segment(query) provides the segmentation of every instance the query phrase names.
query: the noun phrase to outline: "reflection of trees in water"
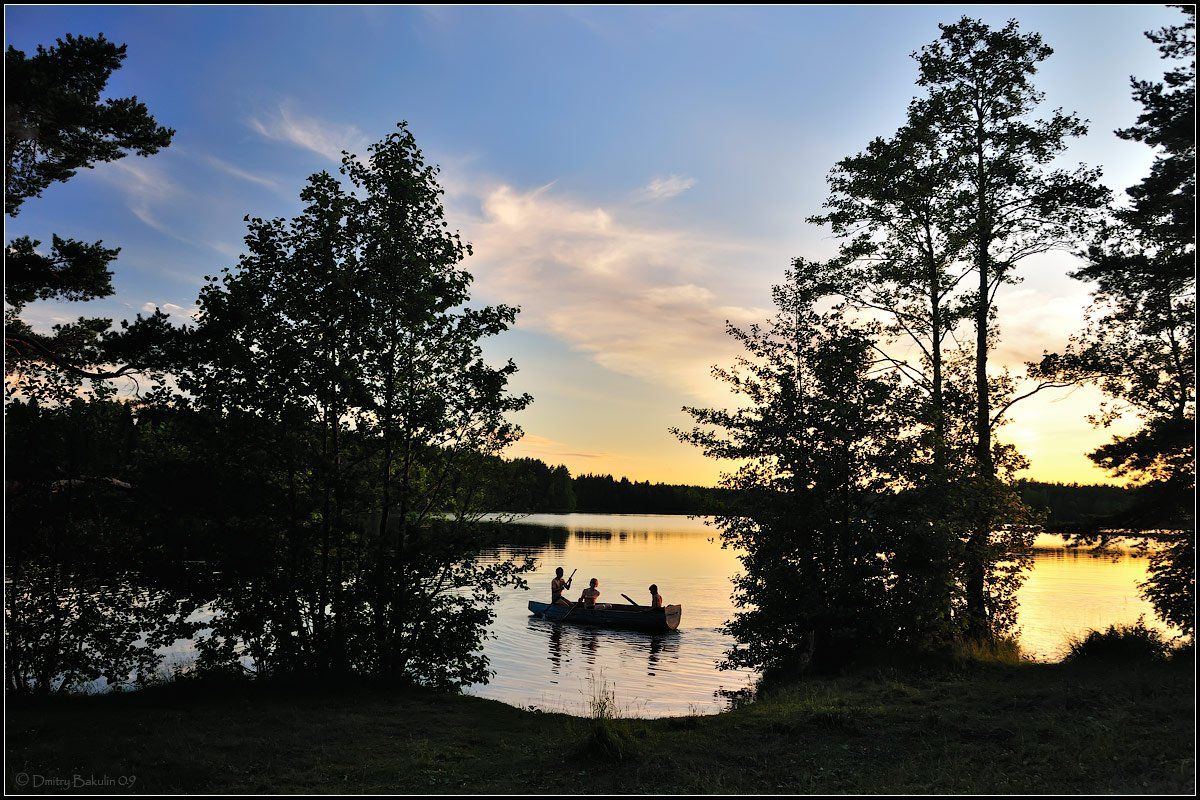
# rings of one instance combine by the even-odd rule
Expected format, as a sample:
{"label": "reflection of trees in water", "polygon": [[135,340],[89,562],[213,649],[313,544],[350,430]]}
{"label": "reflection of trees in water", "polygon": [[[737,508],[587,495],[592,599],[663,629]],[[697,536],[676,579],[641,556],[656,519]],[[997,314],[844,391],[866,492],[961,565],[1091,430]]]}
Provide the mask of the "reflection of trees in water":
{"label": "reflection of trees in water", "polygon": [[607,529],[515,523],[494,524],[496,548],[515,545],[539,545],[556,550],[562,550],[571,537],[591,542],[615,542],[661,540],[681,537],[690,538],[704,531],[691,532],[681,531],[653,531],[642,529]]}
{"label": "reflection of trees in water", "polygon": [[346,678],[374,672],[437,687],[479,682],[486,673],[487,660],[478,650],[490,621],[495,589],[513,581],[513,562],[480,563],[466,555],[457,559],[443,555],[439,573],[420,561],[437,548],[458,545],[439,537],[410,553],[408,562],[378,575],[356,575],[331,585],[308,572],[287,566],[241,574],[204,565],[190,572],[180,567],[154,573],[114,570],[98,564],[68,568],[25,557],[5,570],[5,685],[10,691],[44,693],[89,689],[102,682],[110,687],[139,686],[163,676],[164,650],[179,640],[190,640],[197,658],[185,668],[192,673]]}
{"label": "reflection of trees in water", "polygon": [[140,686],[159,678],[164,656],[159,651],[179,639],[189,639],[200,625],[188,619],[201,603],[190,592],[156,586],[144,576],[129,572],[92,573],[68,572],[60,566],[25,560],[5,572],[5,684],[8,691],[44,694],[85,690],[102,681],[109,687]]}
{"label": "reflection of trees in water", "polygon": [[569,529],[571,536],[585,540],[610,542],[614,540],[625,542],[630,540],[647,541],[651,539],[659,539],[668,538],[674,534],[638,530],[622,530],[578,529]]}
{"label": "reflection of trees in water", "polygon": [[495,547],[500,549],[513,546],[539,546],[559,550],[564,549],[570,533],[564,528],[515,523],[489,525],[489,535]]}
{"label": "reflection of trees in water", "polygon": [[1130,559],[1145,558],[1139,554],[1123,550],[1108,548],[1057,548],[1041,547],[1032,549],[1032,554],[1035,561],[1044,560],[1053,560],[1057,561],[1087,559],[1098,560],[1102,559],[1115,563]]}
{"label": "reflection of trees in water", "polygon": [[[617,535],[611,531],[576,531],[570,532],[571,537],[591,542],[611,542]],[[624,539],[623,534],[620,538]]]}

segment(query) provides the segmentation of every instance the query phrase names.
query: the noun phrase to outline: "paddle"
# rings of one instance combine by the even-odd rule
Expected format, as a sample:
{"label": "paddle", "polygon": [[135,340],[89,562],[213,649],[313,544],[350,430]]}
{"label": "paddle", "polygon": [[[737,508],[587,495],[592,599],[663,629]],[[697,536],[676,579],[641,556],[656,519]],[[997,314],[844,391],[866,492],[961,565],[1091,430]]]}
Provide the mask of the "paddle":
{"label": "paddle", "polygon": [[582,603],[576,601],[564,616],[559,620],[560,622],[565,621],[576,608]]}
{"label": "paddle", "polygon": [[627,595],[626,595],[622,593],[621,596],[623,597],[635,606],[641,607],[640,606],[636,601],[635,601]]}

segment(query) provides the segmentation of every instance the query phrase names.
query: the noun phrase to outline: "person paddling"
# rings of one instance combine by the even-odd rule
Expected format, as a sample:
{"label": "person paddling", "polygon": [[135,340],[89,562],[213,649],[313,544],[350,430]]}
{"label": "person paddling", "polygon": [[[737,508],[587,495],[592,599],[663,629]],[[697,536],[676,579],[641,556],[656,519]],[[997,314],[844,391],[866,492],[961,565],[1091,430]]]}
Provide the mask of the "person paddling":
{"label": "person paddling", "polygon": [[567,599],[563,597],[563,591],[570,588],[574,573],[573,571],[571,578],[563,579],[564,570],[561,566],[556,569],[556,577],[551,581],[552,604],[559,605],[572,605]]}
{"label": "person paddling", "polygon": [[651,608],[656,609],[660,609],[664,607],[663,599],[659,593],[656,583],[649,586],[649,591],[651,595]]}

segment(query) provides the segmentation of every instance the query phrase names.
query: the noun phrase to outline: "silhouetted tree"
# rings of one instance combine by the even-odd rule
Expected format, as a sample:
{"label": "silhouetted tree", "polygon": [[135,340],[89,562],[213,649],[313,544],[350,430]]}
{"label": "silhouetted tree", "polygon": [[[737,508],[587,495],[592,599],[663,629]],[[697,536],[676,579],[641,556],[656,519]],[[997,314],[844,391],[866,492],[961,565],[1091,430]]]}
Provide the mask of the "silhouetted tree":
{"label": "silhouetted tree", "polygon": [[[240,265],[202,289],[196,341],[198,363],[180,382],[201,407],[235,420],[248,414],[270,424],[288,501],[276,524],[283,535],[279,563],[286,566],[287,609],[249,593],[243,606],[227,608],[228,627],[205,643],[210,660],[230,659],[239,649],[229,641],[271,635],[271,643],[255,642],[263,669],[357,672],[449,687],[487,679],[486,660],[478,651],[498,585],[517,583],[529,564],[478,561],[477,520],[484,462],[516,439],[521,431],[505,417],[527,406],[529,396],[508,394],[506,383],[516,369],[511,361],[496,369],[484,362],[479,340],[507,330],[517,310],[506,306],[469,308],[471,275],[460,265],[470,248],[446,228],[436,167],[428,166],[406,125],[373,146],[365,160],[346,154],[341,168],[349,187],[327,172],[313,175],[301,195],[305,208],[293,221],[251,219]],[[299,660],[290,657],[288,638],[303,648]],[[261,625],[264,604],[273,616],[271,626]]]}
{"label": "silhouetted tree", "polygon": [[888,318],[885,332],[890,339],[900,339],[918,347],[918,363],[888,356],[890,361],[928,396],[923,416],[930,433],[929,449],[930,482],[946,484],[943,472],[948,466],[944,361],[947,339],[970,310],[958,297],[969,269],[961,264],[969,236],[962,219],[963,194],[961,165],[949,156],[936,134],[919,119],[901,128],[892,138],[875,138],[862,153],[842,159],[830,173],[826,213],[809,218],[814,224],[828,224],[842,241],[839,254],[828,273],[829,284],[859,309],[884,312]]}
{"label": "silhouetted tree", "polygon": [[990,634],[996,614],[988,583],[989,565],[1006,554],[995,549],[992,535],[1009,521],[1000,516],[1002,506],[1012,508],[1016,498],[997,476],[997,452],[992,432],[1016,397],[994,409],[997,378],[989,374],[988,356],[998,334],[994,326],[995,294],[1002,284],[1016,282],[1015,267],[1029,256],[1068,246],[1087,231],[1094,210],[1103,204],[1108,193],[1098,184],[1099,171],[1081,166],[1073,170],[1051,168],[1069,139],[1086,133],[1086,125],[1075,116],[1058,110],[1040,118],[1034,115],[1043,98],[1032,82],[1038,65],[1053,53],[1037,33],[1023,34],[1015,20],[998,29],[966,17],[955,23],[941,25],[941,37],[918,51],[919,84],[928,91],[910,105],[910,119],[936,137],[935,150],[944,151],[962,177],[964,222],[977,281],[971,304],[975,327],[975,529],[967,544],[967,613],[973,634]]}
{"label": "silhouetted tree", "polygon": [[[152,384],[159,382],[174,332],[160,312],[114,329],[111,319],[87,318],[56,327],[51,335],[36,333],[20,316],[29,303],[47,300],[86,301],[112,295],[111,270],[119,249],[53,235],[48,249],[27,235],[8,243],[5,255],[5,359],[6,449],[6,684],[11,691],[68,691],[102,678],[114,685],[150,678],[162,658],[153,648],[184,630],[177,596],[133,574],[154,560],[148,541],[150,514],[132,515],[134,485],[130,452],[136,437],[132,406],[105,402],[116,390],[106,379],[137,373]],[[125,47],[98,37],[68,36],[30,56],[10,45],[5,56],[5,212],[15,218],[26,201],[83,169],[134,153],[147,156],[170,144],[174,131],[158,125],[136,97],[100,99],[110,76],[125,58]]]}
{"label": "silhouetted tree", "polygon": [[1051,483],[1028,480],[1018,480],[1014,487],[1025,504],[1046,515],[1046,529],[1058,533],[1072,533],[1084,530],[1094,530],[1115,517],[1121,516],[1138,503],[1139,490],[1135,487],[1105,484]]}
{"label": "silhouetted tree", "polygon": [[[10,45],[5,56],[5,213],[15,218],[26,199],[37,197],[51,184],[69,180],[80,169],[123,158],[131,152],[146,157],[169,145],[175,131],[158,125],[137,97],[100,99],[110,77],[125,59],[126,47],[98,37],[68,35],[49,48],[40,45],[32,57]],[[83,380],[111,378],[138,372],[159,361],[171,333],[160,312],[112,331],[112,319],[88,318],[57,327],[53,335],[38,334],[19,317],[25,305],[38,300],[84,301],[112,295],[111,266],[120,249],[53,236],[48,251],[31,237],[19,237],[7,245],[5,263],[5,337],[6,375],[22,375],[22,389],[29,393],[42,379],[61,383],[65,378],[45,375],[50,370],[64,371],[77,386]]]}
{"label": "silhouetted tree", "polygon": [[484,498],[480,505],[491,511],[569,513],[575,510],[576,504],[573,483],[569,470],[563,465],[552,467],[538,459],[530,458],[520,458],[508,460],[496,458],[486,470],[487,477]]}
{"label": "silhouetted tree", "polygon": [[547,511],[558,513],[569,513],[576,510],[576,500],[571,476],[569,471],[565,466],[559,465],[552,470],[546,496],[546,505]]}
{"label": "silhouetted tree", "polygon": [[862,153],[842,159],[831,171],[825,213],[809,218],[815,224],[828,224],[841,241],[838,256],[825,264],[798,259],[794,268],[805,271],[842,299],[845,312],[881,318],[880,335],[871,347],[886,368],[895,369],[908,394],[898,406],[909,419],[894,432],[897,440],[906,439],[908,468],[896,472],[901,482],[895,513],[908,519],[908,532],[892,559],[897,572],[896,596],[909,606],[907,625],[932,636],[953,634],[962,605],[960,536],[968,529],[964,508],[972,440],[969,385],[962,380],[973,355],[955,344],[954,334],[971,312],[962,287],[972,268],[962,262],[970,239],[960,211],[964,202],[961,167],[927,126],[918,120],[902,127],[892,138],[875,138]]}
{"label": "silhouetted tree", "polygon": [[1166,547],[1151,551],[1151,574],[1143,588],[1162,618],[1190,635],[1194,629],[1195,599],[1195,269],[1195,123],[1195,6],[1181,6],[1185,22],[1146,34],[1165,58],[1175,62],[1160,82],[1132,79],[1133,96],[1144,108],[1133,127],[1116,132],[1123,138],[1143,142],[1157,150],[1149,176],[1126,191],[1131,203],[1119,209],[1084,254],[1087,263],[1072,275],[1096,284],[1086,326],[1062,354],[1047,354],[1036,368],[1047,380],[1093,380],[1112,400],[1092,420],[1104,427],[1130,411],[1142,421],[1139,431],[1118,437],[1089,454],[1098,465],[1141,486],[1138,502],[1116,515],[1095,521],[1095,527],[1118,532],[1158,528],[1174,532]]}
{"label": "silhouetted tree", "polygon": [[122,158],[130,151],[146,157],[169,144],[175,131],[159,126],[137,97],[100,99],[112,73],[120,67],[126,56],[126,46],[113,44],[104,37],[68,36],[49,48],[40,45],[32,58],[10,45],[6,53],[5,145],[6,153],[6,213],[14,216],[26,199],[37,196],[54,182],[69,180],[79,169]]}
{"label": "silhouetted tree", "polygon": [[582,474],[574,479],[573,486],[577,501],[576,506],[579,511],[605,513],[699,514],[708,514],[717,508],[725,491],[720,488],[643,482],[631,482],[626,477],[619,481],[611,475]]}
{"label": "silhouetted tree", "polygon": [[870,334],[849,325],[842,313],[821,313],[814,308],[826,293],[793,271],[773,291],[777,312],[768,327],[728,328],[747,353],[731,369],[715,368],[712,374],[744,399],[745,406],[731,410],[684,408],[698,423],[689,431],[673,430],[681,440],[697,445],[710,457],[735,460],[743,465],[721,479],[730,494],[729,504],[716,518],[724,545],[740,549],[744,573],[734,578],[736,614],[726,628],[738,641],[726,663],[772,671],[789,670],[809,664],[819,668],[835,665],[858,648],[891,637],[894,626],[887,613],[887,554],[896,534],[894,518],[884,512],[891,438],[897,421],[890,410],[899,384],[895,374],[871,375],[874,364]]}

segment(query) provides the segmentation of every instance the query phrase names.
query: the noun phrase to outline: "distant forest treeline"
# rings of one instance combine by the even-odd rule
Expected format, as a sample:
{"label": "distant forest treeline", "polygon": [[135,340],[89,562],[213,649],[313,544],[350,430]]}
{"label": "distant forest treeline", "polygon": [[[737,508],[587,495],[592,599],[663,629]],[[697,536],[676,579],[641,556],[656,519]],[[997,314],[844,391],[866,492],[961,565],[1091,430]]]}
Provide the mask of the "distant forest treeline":
{"label": "distant forest treeline", "polygon": [[497,459],[483,506],[492,511],[531,513],[567,513],[574,512],[597,513],[690,514],[705,513],[725,490],[716,488],[637,481],[605,475],[585,474],[573,477],[564,465],[551,466],[536,458]]}
{"label": "distant forest treeline", "polygon": [[[635,481],[606,474],[584,474],[573,477],[565,465],[552,466],[534,457],[497,461],[485,507],[494,511],[529,513],[564,513],[699,514],[710,513],[727,490],[715,487]],[[1016,486],[1020,498],[1031,507],[1046,514],[1046,528],[1058,531],[1075,531],[1087,527],[1089,522],[1119,514],[1133,504],[1137,490],[1113,485],[1019,481]]]}

